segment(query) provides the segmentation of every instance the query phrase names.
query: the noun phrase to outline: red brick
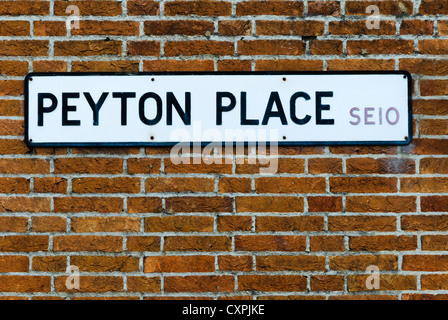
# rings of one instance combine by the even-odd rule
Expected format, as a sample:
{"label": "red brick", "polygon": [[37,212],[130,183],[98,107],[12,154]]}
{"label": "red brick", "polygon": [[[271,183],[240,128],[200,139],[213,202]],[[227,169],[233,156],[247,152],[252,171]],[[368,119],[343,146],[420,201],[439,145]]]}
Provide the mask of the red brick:
{"label": "red brick", "polygon": [[385,1],[346,1],[346,15],[359,15],[364,16],[373,14],[371,12],[366,10],[368,6],[373,5],[378,7],[381,15],[389,16],[390,15],[394,15],[399,16],[404,14],[411,15],[413,12],[413,1],[402,1],[389,0]]}
{"label": "red brick", "polygon": [[242,291],[248,291],[246,290],[255,291],[305,291],[307,286],[307,281],[305,276],[293,275],[242,275],[238,277],[238,289]]}
{"label": "red brick", "polygon": [[79,20],[79,29],[74,27],[71,31],[71,35],[121,35],[134,36],[139,35],[139,23],[136,21],[109,21],[103,20],[99,21],[91,20]]}
{"label": "red brick", "polygon": [[[64,21],[34,21],[33,25],[34,33],[35,36],[66,36],[67,34],[66,26],[66,22]],[[75,30],[73,28],[72,32]]]}
{"label": "red brick", "polygon": [[213,71],[214,67],[213,60],[188,60],[184,61],[180,60],[143,60],[143,70],[146,71],[162,72],[163,71],[187,71],[191,72],[196,71]]}
{"label": "red brick", "polygon": [[344,290],[344,278],[343,276],[335,275],[318,275],[316,276],[311,276],[311,290],[314,291],[340,291]]}
{"label": "red brick", "polygon": [[29,257],[25,256],[7,255],[5,256],[0,256],[0,272],[28,272],[29,270]]}
{"label": "red brick", "polygon": [[111,212],[121,212],[123,209],[123,199],[119,198],[111,197],[104,198],[100,197],[59,197],[54,199],[54,211],[57,212],[100,212],[104,213]]}
{"label": "red brick", "polygon": [[234,51],[234,45],[232,42],[224,41],[213,41],[197,40],[195,41],[169,41],[165,43],[164,51],[166,56],[177,56],[182,55],[186,56],[203,55],[233,55]]}
{"label": "red brick", "polygon": [[[380,277],[379,281],[380,285],[378,291],[390,291],[413,290],[417,290],[417,276],[413,275],[383,274],[380,273]],[[349,275],[347,278],[348,291],[350,292],[367,291],[375,290],[366,288],[366,282],[369,275]]]}
{"label": "red brick", "polygon": [[397,192],[397,178],[368,177],[330,177],[329,181],[330,187],[330,192],[339,193],[343,192],[344,193],[386,193]]}
{"label": "red brick", "polygon": [[380,40],[347,40],[347,52],[349,55],[372,54],[410,54],[414,52],[413,40],[382,39]]}
{"label": "red brick", "polygon": [[173,20],[159,20],[155,21],[145,21],[144,26],[144,31],[146,35],[174,35],[178,34],[183,35],[205,35],[207,31],[213,34],[214,28],[213,22],[207,21],[203,21],[181,20],[177,21]]}
{"label": "red brick", "polygon": [[256,34],[261,35],[290,35],[313,36],[322,36],[324,33],[325,22],[321,21],[313,21],[309,20],[305,21],[280,21],[260,20],[256,20]]}
{"label": "red brick", "polygon": [[160,198],[152,197],[137,197],[135,198],[128,198],[127,204],[128,206],[128,212],[131,213],[138,213],[157,212],[161,212],[162,210],[162,201]]}
{"label": "red brick", "polygon": [[94,0],[81,0],[79,1],[55,1],[54,6],[54,14],[58,16],[67,16],[66,8],[71,5],[76,5],[79,9],[80,15],[85,16],[116,16],[122,14],[122,7],[121,2],[115,1],[109,1],[107,0],[99,2]]}
{"label": "red brick", "polygon": [[334,256],[329,257],[330,270],[352,270],[365,271],[367,267],[371,265],[375,265],[381,270],[398,270],[398,257],[394,255],[360,255],[356,255]]}
{"label": "red brick", "polygon": [[403,260],[402,269],[408,271],[448,271],[448,257],[443,255],[404,255]]}
{"label": "red brick", "polygon": [[77,266],[81,272],[134,272],[139,271],[139,257],[121,256],[70,256],[70,263]]}
{"label": "red brick", "polygon": [[151,256],[145,258],[144,263],[144,272],[148,273],[159,272],[167,273],[168,272],[215,272],[215,258],[212,256]]}
{"label": "red brick", "polygon": [[274,216],[261,216],[256,218],[256,232],[275,231],[323,231],[324,223],[323,217],[317,216],[284,217]]}
{"label": "red brick", "polygon": [[13,1],[0,1],[0,15],[12,16],[33,15],[42,15],[44,16],[49,14],[50,5],[49,1],[26,1],[17,0]]}
{"label": "red brick", "polygon": [[237,212],[303,212],[304,204],[303,198],[297,197],[273,197],[261,196],[259,197],[236,197],[236,208]]}
{"label": "red brick", "polygon": [[419,13],[423,15],[433,15],[448,14],[448,1],[444,0],[423,0],[420,5],[419,9]]}
{"label": "red brick", "polygon": [[218,21],[218,31],[220,35],[227,36],[248,36],[251,34],[252,30],[252,26],[251,21],[243,20],[226,20],[222,21]]}
{"label": "red brick", "polygon": [[165,216],[163,217],[149,217],[145,218],[145,232],[213,232],[214,219],[212,217],[190,216]]}
{"label": "red brick", "polygon": [[53,241],[53,251],[62,251],[66,252],[73,251],[79,252],[86,251],[117,252],[121,252],[123,248],[123,241],[122,237],[118,236],[90,236],[70,235],[65,236],[54,236]]}
{"label": "red brick", "polygon": [[325,271],[325,260],[326,260],[324,256],[308,256],[304,255],[298,256],[276,255],[270,255],[268,256],[260,256],[256,257],[256,265],[257,271]]}
{"label": "red brick", "polygon": [[319,71],[323,70],[323,62],[318,60],[301,60],[277,59],[275,60],[256,60],[255,67],[256,71]]}
{"label": "red brick", "polygon": [[238,42],[238,54],[243,55],[301,55],[305,53],[305,42],[298,40],[243,40]]}
{"label": "red brick", "polygon": [[227,1],[213,1],[207,0],[205,1],[171,1],[165,4],[165,15],[171,16],[178,15],[182,15],[189,16],[193,15],[200,16],[227,16],[231,14],[231,3]]}
{"label": "red brick", "polygon": [[120,178],[76,178],[72,180],[72,191],[75,193],[140,193],[140,178],[118,177]]}
{"label": "red brick", "polygon": [[127,44],[127,54],[130,56],[158,56],[160,53],[160,42],[152,40],[143,40],[141,41],[128,41]]}
{"label": "red brick", "polygon": [[164,281],[165,287],[165,292],[230,292],[234,291],[234,276],[219,276],[215,275],[213,276],[177,276],[165,277]]}
{"label": "red brick", "polygon": [[291,177],[273,178],[263,177],[261,178],[255,179],[255,188],[257,193],[325,193],[326,189],[326,185],[325,178],[299,178]]}
{"label": "red brick", "polygon": [[81,276],[79,279],[79,289],[67,289],[66,283],[67,277],[63,276],[58,276],[60,277],[56,277],[54,281],[55,291],[60,292],[96,292],[100,293],[105,292],[119,292],[123,291],[124,282],[122,277],[116,276]]}
{"label": "red brick", "polygon": [[80,232],[84,233],[93,232],[140,232],[140,218],[134,217],[73,217],[71,220],[71,230],[74,232]]}
{"label": "red brick", "polygon": [[306,236],[289,236],[257,235],[251,235],[249,236],[235,236],[235,250],[238,251],[304,251],[306,247]]}
{"label": "red brick", "polygon": [[308,211],[311,212],[341,212],[343,207],[342,198],[342,197],[317,196],[316,197],[311,196],[307,198],[308,202]]}
{"label": "red brick", "polygon": [[387,196],[387,197],[380,196],[348,196],[346,202],[346,208],[347,212],[414,212],[416,209],[416,197]]}
{"label": "red brick", "polygon": [[411,174],[415,173],[415,161],[411,159],[395,158],[380,158],[376,159],[368,158],[352,158],[346,160],[346,169],[348,174]]}
{"label": "red brick", "polygon": [[103,40],[77,41],[71,40],[73,41],[55,41],[54,46],[54,52],[55,56],[90,56],[113,55],[121,55],[121,41],[107,41]]}
{"label": "red brick", "polygon": [[160,292],[161,290],[161,281],[159,277],[154,277],[132,276],[128,276],[127,279],[127,290],[130,292]]}
{"label": "red brick", "polygon": [[400,251],[417,250],[417,236],[361,236],[359,237],[350,237],[349,244],[350,250],[357,251]]}
{"label": "red brick", "polygon": [[0,291],[5,292],[51,292],[51,277],[47,276],[10,276],[4,275],[0,277]]}
{"label": "red brick", "polygon": [[34,232],[65,232],[66,230],[66,219],[62,217],[56,216],[34,216],[36,217],[32,217],[31,224],[31,230]]}
{"label": "red brick", "polygon": [[147,178],[145,182],[145,190],[147,193],[170,192],[180,193],[185,192],[214,192],[214,179],[208,178]]}
{"label": "red brick", "polygon": [[113,158],[60,158],[54,160],[54,169],[55,173],[62,174],[70,174],[77,173],[81,174],[85,173],[96,174],[106,174],[123,173],[123,162],[121,159]]}
{"label": "red brick", "polygon": [[302,16],[304,7],[303,3],[295,1],[268,1],[270,2],[262,1],[245,1],[237,3],[236,12],[237,16],[254,15],[264,15],[287,16]]}
{"label": "red brick", "polygon": [[[400,27],[400,34],[403,35],[432,35],[434,31],[434,21],[416,20],[402,20]],[[441,35],[445,34],[446,27],[446,23],[442,23],[441,20],[438,24],[438,33]]]}
{"label": "red brick", "polygon": [[340,2],[338,1],[322,1],[318,0],[320,1],[309,1],[308,4],[308,15],[313,15],[334,16],[339,16],[340,14]]}
{"label": "red brick", "polygon": [[136,251],[140,252],[145,251],[159,251],[160,249],[160,237],[150,236],[129,236],[128,235],[126,244],[128,252],[129,251]]}
{"label": "red brick", "polygon": [[211,251],[230,251],[231,247],[231,238],[226,237],[222,236],[170,236],[165,239],[164,247],[165,251],[196,251],[200,252]]}
{"label": "red brick", "polygon": [[252,271],[253,267],[252,264],[253,264],[251,256],[227,256],[221,255],[218,257],[218,261],[219,269],[223,271]]}
{"label": "red brick", "polygon": [[396,231],[396,218],[389,216],[368,216],[332,216],[328,217],[328,230],[331,231],[384,231]]}
{"label": "red brick", "polygon": [[227,197],[175,197],[171,198],[166,198],[166,208],[167,212],[171,213],[178,212],[232,212],[233,208],[233,202],[231,198]]}
{"label": "red brick", "polygon": [[134,16],[137,15],[159,15],[160,13],[160,7],[159,3],[155,1],[139,0],[129,0],[127,3],[127,9],[128,15]]}
{"label": "red brick", "polygon": [[74,72],[128,72],[132,71],[137,72],[139,69],[139,61],[127,61],[121,60],[123,61],[73,61],[71,70]]}
{"label": "red brick", "polygon": [[218,220],[217,223],[218,227],[218,231],[222,232],[231,231],[250,231],[252,226],[252,218],[249,216],[235,216],[221,215],[223,216],[218,216]]}
{"label": "red brick", "polygon": [[21,236],[0,236],[0,250],[4,252],[27,252],[48,251],[49,240],[48,236],[34,236],[25,235]]}
{"label": "red brick", "polygon": [[344,237],[342,236],[312,236],[314,237],[310,237],[310,245],[311,251],[344,251],[345,249],[344,241]]}
{"label": "red brick", "polygon": [[49,45],[47,40],[4,40],[0,42],[0,56],[47,56],[48,52]]}

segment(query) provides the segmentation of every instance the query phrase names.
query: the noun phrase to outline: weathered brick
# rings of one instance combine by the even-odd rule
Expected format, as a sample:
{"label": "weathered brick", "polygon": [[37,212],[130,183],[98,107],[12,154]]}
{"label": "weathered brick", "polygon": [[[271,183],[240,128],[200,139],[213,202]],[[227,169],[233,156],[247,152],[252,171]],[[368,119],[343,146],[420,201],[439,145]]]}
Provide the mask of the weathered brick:
{"label": "weathered brick", "polygon": [[55,236],[53,239],[53,250],[56,251],[66,251],[64,252],[73,251],[77,252],[88,251],[115,252],[121,252],[123,247],[123,241],[122,237],[118,236],[90,236],[70,235],[65,236]]}
{"label": "weathered brick", "polygon": [[161,272],[211,272],[215,271],[215,265],[214,267],[215,259],[213,256],[204,256],[156,256],[146,257],[144,261],[144,272],[148,273]]}
{"label": "weathered brick", "polygon": [[136,217],[73,217],[71,220],[71,228],[73,232],[80,232],[84,233],[93,232],[136,232],[140,231],[140,219]]}
{"label": "weathered brick", "polygon": [[121,2],[117,1],[110,1],[108,0],[99,2],[92,0],[81,0],[77,1],[55,1],[54,6],[54,14],[58,16],[67,16],[66,10],[68,6],[73,5],[78,6],[81,16],[116,16],[122,14],[122,9]]}
{"label": "weathered brick", "polygon": [[221,236],[170,236],[165,239],[164,249],[167,251],[200,251],[198,252],[207,251],[230,251],[231,243],[231,239],[227,237]]}
{"label": "weathered brick", "polygon": [[275,197],[261,196],[259,197],[236,197],[236,208],[237,212],[303,212],[304,204],[303,198],[299,197]]}
{"label": "weathered brick", "polygon": [[317,216],[290,217],[265,216],[256,217],[256,232],[275,231],[323,231],[324,223],[323,217]]}
{"label": "weathered brick", "polygon": [[258,15],[263,15],[286,16],[301,16],[303,13],[304,6],[302,2],[292,1],[271,1],[267,2],[263,1],[245,1],[237,3],[236,12],[237,16]]}
{"label": "weathered brick", "polygon": [[229,292],[234,291],[234,277],[225,275],[221,276],[215,275],[217,276],[175,276],[165,277],[165,288],[166,292]]}
{"label": "weathered brick", "polygon": [[258,271],[325,271],[325,256],[305,256],[307,255],[295,256],[277,255],[275,256],[271,255],[269,256],[262,256],[256,257],[256,267]]}
{"label": "weathered brick", "polygon": [[247,236],[235,236],[235,250],[238,251],[304,251],[306,247],[306,236],[289,236],[257,235],[249,235]]}
{"label": "weathered brick", "polygon": [[242,275],[238,277],[238,289],[243,291],[247,290],[254,291],[306,291],[307,281],[305,276],[293,275]]}
{"label": "weathered brick", "polygon": [[212,217],[190,216],[170,216],[168,217],[149,217],[145,218],[145,232],[212,232],[213,230],[214,219]]}

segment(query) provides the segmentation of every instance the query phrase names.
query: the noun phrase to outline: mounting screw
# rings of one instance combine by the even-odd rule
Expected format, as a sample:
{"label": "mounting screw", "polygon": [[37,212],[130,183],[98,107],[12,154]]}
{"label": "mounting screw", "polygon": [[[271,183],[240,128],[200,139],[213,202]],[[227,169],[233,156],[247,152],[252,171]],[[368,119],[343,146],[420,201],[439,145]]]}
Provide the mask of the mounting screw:
{"label": "mounting screw", "polygon": [[153,78],[151,78],[151,81],[155,81],[155,79]]}
{"label": "mounting screw", "polygon": [[283,136],[283,140],[286,140],[286,136]]}
{"label": "mounting screw", "polygon": [[28,80],[33,81],[33,78],[32,77]]}
{"label": "mounting screw", "polygon": [[150,139],[153,140],[154,140],[154,136],[151,136]]}
{"label": "mounting screw", "polygon": [[281,80],[286,81],[286,77],[282,77],[284,78]]}
{"label": "mounting screw", "polygon": [[406,136],[405,135],[404,140],[408,140],[408,136]]}

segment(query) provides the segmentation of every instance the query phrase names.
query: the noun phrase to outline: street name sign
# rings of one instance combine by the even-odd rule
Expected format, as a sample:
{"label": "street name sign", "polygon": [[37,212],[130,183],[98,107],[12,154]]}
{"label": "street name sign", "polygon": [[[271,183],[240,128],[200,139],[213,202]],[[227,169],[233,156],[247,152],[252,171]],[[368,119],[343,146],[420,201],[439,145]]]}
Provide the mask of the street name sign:
{"label": "street name sign", "polygon": [[178,143],[277,143],[281,145],[399,145],[409,144],[412,135],[411,94],[411,75],[404,71],[375,72],[289,72],[185,73],[31,73],[25,79],[25,140],[31,146],[129,146],[174,145]]}

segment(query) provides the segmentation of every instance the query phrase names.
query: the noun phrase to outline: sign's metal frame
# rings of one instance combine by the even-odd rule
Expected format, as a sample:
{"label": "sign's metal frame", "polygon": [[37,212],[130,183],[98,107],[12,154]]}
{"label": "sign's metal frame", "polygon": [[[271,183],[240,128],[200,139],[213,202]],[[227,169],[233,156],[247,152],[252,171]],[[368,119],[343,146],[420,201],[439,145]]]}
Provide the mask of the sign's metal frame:
{"label": "sign's metal frame", "polygon": [[[175,146],[177,142],[133,142],[119,143],[115,142],[61,143],[37,143],[30,141],[29,136],[28,114],[29,110],[29,82],[35,76],[86,76],[90,75],[99,76],[110,76],[108,75],[121,76],[182,75],[281,75],[380,75],[401,74],[408,82],[408,134],[406,140],[394,141],[313,141],[299,141],[295,142],[287,141],[279,141],[277,146],[333,146],[342,145],[346,146],[379,145],[406,145],[410,143],[412,139],[412,80],[410,72],[402,70],[397,71],[296,71],[282,71],[260,72],[255,71],[239,72],[240,71],[232,72],[54,72],[44,73],[40,72],[34,73],[29,73],[25,78],[25,100],[24,98],[25,140],[26,144],[31,147],[115,147],[119,146],[126,147]],[[245,142],[244,145],[253,144],[258,144],[258,142]],[[213,142],[201,142],[202,146],[208,145]],[[233,142],[233,145],[240,145],[243,143]],[[214,143],[215,144],[224,144],[227,142]],[[195,143],[191,142],[186,144],[192,145]],[[265,145],[269,145],[268,141]]]}

